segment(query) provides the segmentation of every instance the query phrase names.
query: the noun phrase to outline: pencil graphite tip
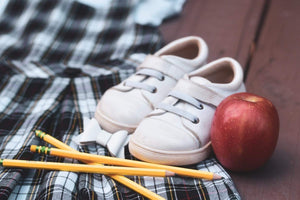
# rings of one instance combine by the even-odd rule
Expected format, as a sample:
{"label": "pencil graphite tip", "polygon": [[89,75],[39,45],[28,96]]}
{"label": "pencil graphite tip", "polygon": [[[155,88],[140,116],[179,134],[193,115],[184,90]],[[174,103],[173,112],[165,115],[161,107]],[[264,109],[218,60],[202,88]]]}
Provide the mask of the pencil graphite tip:
{"label": "pencil graphite tip", "polygon": [[213,174],[213,180],[218,180],[223,178],[223,177],[217,174]]}
{"label": "pencil graphite tip", "polygon": [[174,172],[166,170],[165,173],[165,174],[167,177],[171,176],[175,176],[176,174]]}

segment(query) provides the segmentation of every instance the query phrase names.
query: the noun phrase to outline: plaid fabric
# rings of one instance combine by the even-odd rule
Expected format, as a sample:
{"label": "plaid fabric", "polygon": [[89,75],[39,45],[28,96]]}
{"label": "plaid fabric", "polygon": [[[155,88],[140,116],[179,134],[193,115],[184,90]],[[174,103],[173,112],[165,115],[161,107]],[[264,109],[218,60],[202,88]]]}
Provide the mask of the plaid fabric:
{"label": "plaid fabric", "polygon": [[[51,135],[77,149],[74,139],[83,129],[82,117],[93,117],[97,102],[106,89],[116,84],[133,73],[139,60],[143,58],[144,53],[152,53],[161,47],[161,38],[156,27],[140,26],[134,23],[131,12],[136,1],[111,1],[109,6],[97,10],[77,2],[69,0],[9,0],[0,10],[0,75],[0,158],[6,158],[66,162],[77,163],[78,161],[70,159],[63,159],[50,156],[39,156],[28,151],[29,145],[48,145],[34,136],[34,130],[39,129]],[[106,176],[99,174],[74,173],[59,171],[14,169],[0,168],[0,199],[145,199],[142,196]],[[192,167],[203,170],[215,172],[225,177],[223,180],[209,181],[198,179],[173,177],[169,178],[133,177],[129,178],[167,199],[240,199],[231,179],[215,159],[211,158]],[[107,156],[107,150],[97,144],[93,145],[80,147],[80,151]],[[130,156],[127,149],[127,158],[135,159]]]}

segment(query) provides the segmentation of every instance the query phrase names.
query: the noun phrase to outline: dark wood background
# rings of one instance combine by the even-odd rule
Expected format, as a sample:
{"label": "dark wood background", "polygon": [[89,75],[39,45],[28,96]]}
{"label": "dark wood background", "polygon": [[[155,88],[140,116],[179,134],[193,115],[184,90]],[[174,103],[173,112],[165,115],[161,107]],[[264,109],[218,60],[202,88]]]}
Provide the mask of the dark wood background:
{"label": "dark wood background", "polygon": [[247,91],[267,98],[272,101],[278,110],[280,121],[280,133],[276,149],[270,160],[259,170],[248,173],[237,173],[229,172],[233,179],[235,184],[243,199],[268,199],[279,200],[288,199],[292,200],[300,198],[300,148],[300,65],[300,0],[229,0],[223,1],[219,0],[187,0],[183,10],[180,16],[165,21],[161,28],[162,33],[167,43],[184,36],[195,35],[202,37],[207,43],[210,50],[209,61],[225,56],[233,57],[239,61],[244,68]]}

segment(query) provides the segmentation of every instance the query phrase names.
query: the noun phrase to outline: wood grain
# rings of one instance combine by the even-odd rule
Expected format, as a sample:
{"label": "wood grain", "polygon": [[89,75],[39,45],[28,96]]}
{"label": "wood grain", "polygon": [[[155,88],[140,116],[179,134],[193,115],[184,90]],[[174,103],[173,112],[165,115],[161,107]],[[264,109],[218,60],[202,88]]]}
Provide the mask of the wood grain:
{"label": "wood grain", "polygon": [[215,60],[215,59],[226,56],[233,57],[239,61],[244,66],[246,65],[253,43],[265,1],[263,0],[232,0],[224,1],[212,0],[208,1],[202,0],[188,0],[181,15],[178,18],[167,21],[161,28],[166,41],[169,42],[184,36],[195,35],[202,37],[207,43],[209,47],[209,61]]}
{"label": "wood grain", "polygon": [[247,79],[246,84],[249,91],[265,97],[271,100],[277,108],[280,119],[280,134],[277,147],[273,156],[266,166],[257,173],[253,173],[246,178],[240,175],[234,177],[240,192],[249,199],[300,199],[300,174],[299,172],[300,164],[299,160],[300,156],[300,130],[299,126],[300,112],[300,95],[299,91],[300,81],[300,69],[299,65],[300,59],[300,1],[294,0],[288,0],[284,1],[278,0],[273,0],[270,5],[266,20],[261,32],[255,53],[251,62]]}
{"label": "wood grain", "polygon": [[179,17],[166,21],[161,28],[166,43],[183,36],[194,35],[201,36],[208,43],[210,50],[209,61],[213,60],[223,56],[229,56],[238,60],[244,67],[246,73],[246,86],[248,91],[265,97],[272,101],[278,110],[280,121],[280,134],[278,144],[273,156],[262,168],[254,172],[246,173],[236,173],[230,172],[235,184],[243,199],[281,199],[300,199],[300,175],[299,171],[300,165],[300,130],[299,126],[300,114],[300,11],[300,1],[296,0],[234,0],[222,1],[212,0],[208,1],[202,0],[187,0],[186,4],[182,13]]}

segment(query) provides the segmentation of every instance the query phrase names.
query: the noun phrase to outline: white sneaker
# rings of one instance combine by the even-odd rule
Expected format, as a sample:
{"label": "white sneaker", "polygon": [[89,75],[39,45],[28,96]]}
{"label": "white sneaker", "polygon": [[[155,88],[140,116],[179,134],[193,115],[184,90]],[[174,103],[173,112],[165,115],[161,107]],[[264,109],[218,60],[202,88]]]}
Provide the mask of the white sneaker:
{"label": "white sneaker", "polygon": [[143,118],[152,111],[156,105],[164,99],[182,76],[196,69],[205,64],[208,54],[208,48],[206,44],[201,38],[190,36],[174,41],[163,48],[153,55],[148,55],[142,64],[138,68],[136,73],[124,81],[106,91],[99,102],[95,113],[95,117],[103,129],[110,132],[115,132],[119,130],[127,130],[130,134],[134,131]]}
{"label": "white sneaker", "polygon": [[171,165],[186,165],[198,163],[208,157],[211,148],[210,141],[210,129],[214,113],[216,108],[223,99],[231,94],[245,91],[245,87],[243,83],[243,70],[238,62],[231,58],[223,58],[210,63],[195,71],[183,77],[169,94],[156,109],[152,112],[141,122],[129,141],[129,149],[131,154],[142,160],[150,162]]}

